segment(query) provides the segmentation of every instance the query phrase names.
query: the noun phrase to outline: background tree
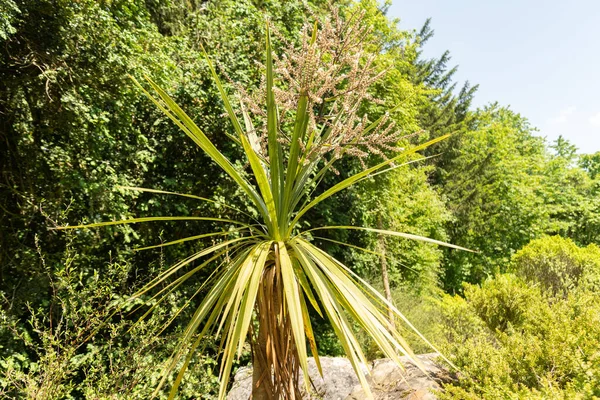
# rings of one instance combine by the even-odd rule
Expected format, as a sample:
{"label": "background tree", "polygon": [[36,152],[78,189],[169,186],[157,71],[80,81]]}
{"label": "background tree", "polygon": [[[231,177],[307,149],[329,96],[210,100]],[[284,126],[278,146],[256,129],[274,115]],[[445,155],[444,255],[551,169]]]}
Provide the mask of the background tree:
{"label": "background tree", "polygon": [[441,173],[442,191],[447,198],[447,204],[455,217],[448,230],[450,240],[480,252],[476,254],[462,254],[451,251],[446,253],[444,282],[446,289],[459,290],[462,281],[479,282],[499,270],[515,251],[544,231],[547,212],[538,191],[541,187],[545,152],[543,139],[533,136],[533,130],[527,120],[507,109],[493,105],[478,112],[474,117],[474,129],[461,132],[455,139],[454,145],[447,156],[451,161]]}
{"label": "background tree", "polygon": [[592,179],[596,179],[600,172],[600,152],[597,152],[593,154],[584,154],[579,157],[579,166],[588,172],[588,173]]}
{"label": "background tree", "polygon": [[[541,191],[550,222],[546,232],[550,234],[556,234],[574,239],[578,244],[583,245],[594,243],[598,237],[598,186],[591,174],[577,165],[578,156],[576,147],[560,136],[550,147],[550,152],[543,172],[544,176]],[[584,162],[593,158],[589,156],[581,156]],[[593,170],[592,163],[588,163]]]}

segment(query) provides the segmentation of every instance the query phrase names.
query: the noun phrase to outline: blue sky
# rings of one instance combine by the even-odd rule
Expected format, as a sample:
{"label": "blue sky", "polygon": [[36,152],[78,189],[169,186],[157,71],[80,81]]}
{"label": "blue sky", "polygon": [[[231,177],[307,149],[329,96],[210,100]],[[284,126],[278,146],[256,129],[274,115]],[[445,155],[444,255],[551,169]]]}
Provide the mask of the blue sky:
{"label": "blue sky", "polygon": [[437,56],[450,49],[452,60],[451,64],[460,66],[454,78],[460,82],[467,80],[480,86],[473,105],[480,106],[496,101],[527,117],[533,125],[539,129],[539,134],[551,141],[561,134],[578,147],[581,153],[592,153],[600,150],[600,0],[545,1],[531,0],[455,0],[393,0],[387,16],[400,18],[401,29],[419,29],[427,18],[431,17],[435,36],[425,45],[424,56]]}

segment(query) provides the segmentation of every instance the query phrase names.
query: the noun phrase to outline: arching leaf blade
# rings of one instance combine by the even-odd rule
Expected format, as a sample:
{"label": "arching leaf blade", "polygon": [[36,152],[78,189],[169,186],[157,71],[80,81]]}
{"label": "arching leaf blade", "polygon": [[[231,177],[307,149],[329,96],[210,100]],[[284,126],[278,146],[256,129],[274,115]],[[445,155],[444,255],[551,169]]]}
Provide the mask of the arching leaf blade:
{"label": "arching leaf blade", "polygon": [[252,148],[248,140],[245,136],[241,136],[241,140],[245,152],[247,156],[258,185],[267,208],[268,216],[269,217],[265,222],[269,227],[275,241],[280,239],[278,220],[278,214],[269,182],[265,171],[258,157]]}
{"label": "arching leaf blade", "polygon": [[390,236],[394,236],[438,245],[468,252],[477,253],[473,250],[434,239],[428,238],[423,236],[400,232],[366,227],[350,226],[322,226],[303,231],[302,234],[319,230],[358,230],[377,233]]}
{"label": "arching leaf blade", "polygon": [[262,199],[249,182],[237,171],[233,165],[214,145],[202,131],[184,111],[172,100],[170,96],[155,83],[150,78],[146,77],[146,79],[165,104],[164,106],[139,84],[135,78],[132,78],[138,87],[140,87],[147,96],[164,112],[189,136],[195,141],[197,145],[231,177],[243,190],[250,198],[257,207],[261,213],[266,213],[266,208]]}
{"label": "arching leaf blade", "polygon": [[267,22],[266,33],[266,94],[267,116],[268,152],[269,157],[271,188],[274,198],[276,209],[280,212],[281,210],[283,182],[283,158],[281,146],[278,140],[279,132],[278,116],[274,93],[274,78],[272,53],[269,24]]}
{"label": "arching leaf blade", "polygon": [[166,221],[208,221],[229,223],[239,225],[248,225],[238,221],[227,219],[207,217],[181,216],[164,216],[162,217],[146,217],[134,218],[123,220],[111,221],[79,225],[55,227],[56,228],[48,228],[51,230],[84,229],[99,227],[130,224],[147,222]]}
{"label": "arching leaf blade", "polygon": [[291,231],[300,218],[309,210],[319,203],[337,193],[353,185],[360,179],[371,174],[388,165],[405,157],[406,155],[414,153],[442,140],[445,139],[451,135],[444,135],[412,148],[394,157],[384,161],[374,166],[352,176],[335,185],[318,196],[307,205],[300,210],[290,224],[288,234],[292,232]]}
{"label": "arching leaf blade", "polygon": [[283,284],[285,301],[288,309],[288,317],[290,320],[299,362],[304,375],[304,380],[307,393],[309,389],[308,385],[309,381],[308,370],[308,356],[306,350],[306,342],[303,318],[302,308],[300,300],[300,295],[299,286],[295,276],[293,264],[286,247],[285,243],[279,242],[277,247],[279,254],[281,266],[281,275]]}

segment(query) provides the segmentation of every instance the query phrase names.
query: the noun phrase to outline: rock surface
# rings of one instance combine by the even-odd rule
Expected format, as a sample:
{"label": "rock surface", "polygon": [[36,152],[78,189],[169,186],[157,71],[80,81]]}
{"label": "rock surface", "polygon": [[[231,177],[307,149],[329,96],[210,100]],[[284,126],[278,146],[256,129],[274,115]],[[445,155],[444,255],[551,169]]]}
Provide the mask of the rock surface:
{"label": "rock surface", "polygon": [[[431,353],[418,356],[428,374],[426,375],[405,357],[401,357],[405,370],[400,369],[394,362],[388,359],[375,360],[370,366],[372,376],[368,376],[367,368],[363,366],[363,372],[367,377],[372,392],[376,400],[408,399],[413,400],[432,400],[436,398],[430,389],[440,389],[439,382],[448,379],[448,373],[434,361],[439,354]],[[313,359],[309,358],[309,374],[314,383],[313,393],[305,398],[329,400],[364,400],[366,396],[360,384],[348,359],[335,357],[321,357],[320,359],[324,375],[323,379],[319,374]],[[227,397],[228,400],[246,400],[250,398],[252,382],[252,370],[248,366],[237,371],[232,388]]]}

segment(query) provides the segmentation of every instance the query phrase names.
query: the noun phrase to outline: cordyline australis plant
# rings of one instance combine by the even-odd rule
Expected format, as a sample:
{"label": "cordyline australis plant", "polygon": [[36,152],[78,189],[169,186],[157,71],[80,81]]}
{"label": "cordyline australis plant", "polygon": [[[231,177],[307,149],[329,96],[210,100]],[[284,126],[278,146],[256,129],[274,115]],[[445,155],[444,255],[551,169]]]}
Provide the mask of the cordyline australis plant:
{"label": "cordyline australis plant", "polygon": [[[402,138],[386,114],[373,122],[360,113],[361,106],[372,99],[368,92],[370,86],[380,77],[363,51],[366,33],[358,16],[343,24],[338,18],[305,28],[300,47],[289,46],[282,57],[274,57],[267,26],[265,78],[261,97],[241,91],[237,108],[232,104],[212,64],[207,60],[233,128],[229,137],[243,148],[252,176],[236,168],[216,147],[184,111],[153,80],[147,80],[155,94],[150,93],[134,80],[144,93],[224,171],[236,182],[258,212],[258,222],[252,217],[239,221],[221,218],[185,216],[139,218],[69,227],[80,228],[153,221],[206,220],[238,226],[233,230],[207,233],[158,245],[164,246],[207,237],[225,237],[221,242],[195,253],[164,271],[133,297],[138,298],[169,278],[175,279],[155,296],[165,296],[202,268],[213,265],[214,271],[209,280],[198,289],[210,288],[184,331],[179,345],[166,366],[156,393],[165,385],[169,376],[179,367],[179,373],[172,386],[170,398],[174,396],[193,354],[207,334],[221,335],[223,353],[220,374],[221,381],[219,399],[225,398],[233,361],[248,338],[252,345],[254,376],[253,398],[258,399],[273,398],[298,399],[303,389],[308,391],[307,344],[322,375],[315,339],[310,322],[308,304],[322,316],[328,318],[366,393],[372,396],[359,365],[368,363],[354,334],[350,318],[370,335],[386,356],[400,363],[399,355],[406,355],[420,365],[405,341],[386,318],[388,309],[410,327],[415,329],[398,310],[366,282],[344,265],[311,242],[311,233],[320,229],[357,229],[455,247],[432,239],[397,232],[354,226],[324,226],[301,231],[299,221],[314,206],[342,190],[363,180],[398,167],[397,162],[445,137],[402,151],[395,146]],[[314,198],[311,191],[328,172],[335,172],[334,163],[345,155],[366,159],[371,154],[379,155],[383,161],[332,186]],[[304,375],[305,388],[298,387],[300,372]],[[158,193],[171,193],[150,189],[130,188]],[[203,201],[213,201],[188,194],[184,195]],[[191,267],[196,260],[202,260],[199,265]],[[395,154],[387,158],[383,152]]]}

